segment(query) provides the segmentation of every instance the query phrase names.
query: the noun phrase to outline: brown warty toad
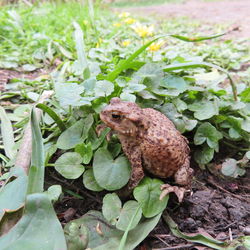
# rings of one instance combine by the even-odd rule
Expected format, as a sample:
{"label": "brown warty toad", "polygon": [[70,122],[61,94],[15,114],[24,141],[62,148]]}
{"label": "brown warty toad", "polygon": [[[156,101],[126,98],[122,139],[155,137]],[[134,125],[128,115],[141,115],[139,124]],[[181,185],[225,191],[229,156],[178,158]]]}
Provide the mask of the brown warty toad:
{"label": "brown warty toad", "polygon": [[186,188],[190,186],[193,169],[190,168],[190,162],[188,140],[177,130],[172,122],[163,114],[151,108],[140,108],[136,103],[124,101],[117,97],[111,99],[110,104],[105,107],[100,114],[101,120],[116,133],[121,143],[124,152],[130,161],[132,169],[130,179],[126,187],[127,190],[131,190],[138,185],[138,184],[144,176],[144,169],[158,177],[165,178],[174,176],[175,182],[183,187],[171,186],[168,184],[164,184],[161,188],[163,191],[160,197],[161,199],[170,192],[175,192],[178,197],[179,201],[182,201]]}

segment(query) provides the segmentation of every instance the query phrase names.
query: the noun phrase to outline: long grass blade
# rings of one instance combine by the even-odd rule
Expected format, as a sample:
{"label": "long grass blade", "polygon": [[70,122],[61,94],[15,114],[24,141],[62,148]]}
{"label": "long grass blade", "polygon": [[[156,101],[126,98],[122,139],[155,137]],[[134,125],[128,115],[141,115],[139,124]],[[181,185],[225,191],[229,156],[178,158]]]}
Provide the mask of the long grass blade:
{"label": "long grass blade", "polygon": [[42,110],[48,114],[56,123],[61,131],[64,132],[62,131],[66,130],[66,127],[63,122],[57,114],[50,108],[47,105],[40,103],[36,105],[36,107]]}
{"label": "long grass blade", "polygon": [[32,151],[31,162],[31,166],[29,170],[28,185],[27,194],[38,193],[39,193],[43,192],[44,184],[44,150],[41,132],[40,129],[37,119],[36,114],[34,109],[32,109],[31,114],[31,119],[32,141]]}

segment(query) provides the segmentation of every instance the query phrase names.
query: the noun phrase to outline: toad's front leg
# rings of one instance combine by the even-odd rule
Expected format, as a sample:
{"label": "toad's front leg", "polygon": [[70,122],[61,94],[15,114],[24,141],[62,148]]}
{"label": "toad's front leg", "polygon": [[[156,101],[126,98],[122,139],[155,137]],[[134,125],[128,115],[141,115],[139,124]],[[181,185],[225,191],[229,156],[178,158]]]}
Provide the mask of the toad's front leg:
{"label": "toad's front leg", "polygon": [[132,145],[126,145],[126,147],[125,148],[123,143],[123,150],[126,155],[128,158],[131,164],[131,173],[129,181],[127,185],[118,191],[118,194],[121,196],[125,197],[131,194],[132,190],[137,186],[144,176],[144,172],[142,166],[142,161],[140,149],[139,147]]}

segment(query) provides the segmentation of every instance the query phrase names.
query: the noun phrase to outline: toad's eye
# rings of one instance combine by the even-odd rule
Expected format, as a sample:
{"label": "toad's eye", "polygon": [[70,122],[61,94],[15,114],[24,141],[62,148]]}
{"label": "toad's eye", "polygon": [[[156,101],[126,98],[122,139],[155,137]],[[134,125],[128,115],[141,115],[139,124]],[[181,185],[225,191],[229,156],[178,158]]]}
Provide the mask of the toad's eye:
{"label": "toad's eye", "polygon": [[117,114],[112,114],[112,118],[117,119],[121,118],[121,116]]}

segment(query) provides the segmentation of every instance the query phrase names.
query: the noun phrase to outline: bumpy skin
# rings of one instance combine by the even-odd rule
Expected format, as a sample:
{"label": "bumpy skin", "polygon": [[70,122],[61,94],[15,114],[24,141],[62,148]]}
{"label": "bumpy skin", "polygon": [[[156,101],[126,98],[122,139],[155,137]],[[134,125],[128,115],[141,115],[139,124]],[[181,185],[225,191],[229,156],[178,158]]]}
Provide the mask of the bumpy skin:
{"label": "bumpy skin", "polygon": [[144,174],[143,168],[154,175],[163,178],[174,176],[176,183],[184,186],[188,186],[191,180],[192,170],[190,167],[189,156],[190,149],[189,149],[187,139],[181,135],[172,122],[163,114],[153,109],[149,108],[142,109],[136,103],[122,101],[118,98],[112,98],[109,105],[104,108],[100,115],[101,120],[109,127],[116,132],[121,143],[124,152],[130,161],[132,168],[131,178],[128,184],[128,189],[133,189],[140,181],[143,178]]}

